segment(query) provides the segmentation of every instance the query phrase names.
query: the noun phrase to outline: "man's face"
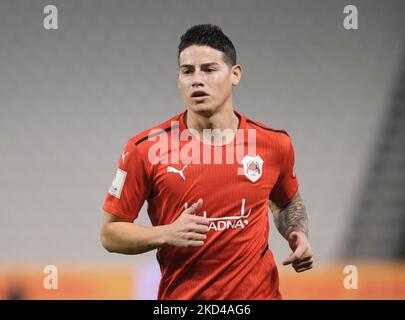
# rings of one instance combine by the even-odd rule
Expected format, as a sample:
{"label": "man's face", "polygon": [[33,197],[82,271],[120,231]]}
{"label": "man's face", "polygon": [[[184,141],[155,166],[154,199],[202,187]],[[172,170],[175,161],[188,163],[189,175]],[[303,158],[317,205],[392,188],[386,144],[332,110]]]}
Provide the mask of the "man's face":
{"label": "man's face", "polygon": [[203,46],[193,45],[188,47],[181,52],[179,57],[178,84],[179,89],[186,106],[195,112],[205,116],[209,116],[216,112],[220,107],[231,101],[232,95],[232,87],[238,84],[241,76],[241,69],[240,65],[230,66],[224,62],[222,52],[208,46]]}

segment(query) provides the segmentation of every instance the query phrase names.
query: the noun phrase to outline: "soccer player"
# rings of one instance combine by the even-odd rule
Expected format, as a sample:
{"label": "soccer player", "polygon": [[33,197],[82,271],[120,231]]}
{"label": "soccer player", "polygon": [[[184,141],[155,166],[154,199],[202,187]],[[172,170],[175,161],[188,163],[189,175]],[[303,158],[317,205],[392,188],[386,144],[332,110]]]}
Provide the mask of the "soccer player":
{"label": "soccer player", "polygon": [[[158,299],[281,299],[277,267],[268,245],[269,227],[268,214],[270,205],[278,231],[288,242],[293,252],[283,261],[284,265],[291,264],[298,273],[312,268],[313,254],[307,238],[308,228],[307,213],[298,189],[298,184],[294,169],[294,151],[289,135],[284,130],[276,130],[248,118],[234,109],[232,98],[233,87],[239,84],[243,70],[236,60],[236,52],[232,43],[219,27],[212,25],[198,25],[189,29],[181,38],[178,50],[178,86],[186,107],[185,111],[161,124],[130,139],[121,154],[116,175],[106,197],[104,205],[105,217],[101,232],[101,242],[107,251],[125,254],[138,254],[157,249],[157,258],[161,271]],[[152,226],[148,227],[133,223],[146,200]]]}

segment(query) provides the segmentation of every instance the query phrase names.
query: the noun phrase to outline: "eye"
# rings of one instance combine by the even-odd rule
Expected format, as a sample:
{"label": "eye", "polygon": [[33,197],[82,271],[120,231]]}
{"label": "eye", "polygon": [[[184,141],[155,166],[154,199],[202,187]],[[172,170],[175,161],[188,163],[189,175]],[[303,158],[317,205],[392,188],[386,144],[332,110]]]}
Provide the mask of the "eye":
{"label": "eye", "polygon": [[188,74],[192,73],[192,70],[190,69],[184,69],[182,72],[182,74]]}
{"label": "eye", "polygon": [[206,68],[206,72],[210,72],[208,73],[216,71],[215,69],[211,68],[207,69]]}

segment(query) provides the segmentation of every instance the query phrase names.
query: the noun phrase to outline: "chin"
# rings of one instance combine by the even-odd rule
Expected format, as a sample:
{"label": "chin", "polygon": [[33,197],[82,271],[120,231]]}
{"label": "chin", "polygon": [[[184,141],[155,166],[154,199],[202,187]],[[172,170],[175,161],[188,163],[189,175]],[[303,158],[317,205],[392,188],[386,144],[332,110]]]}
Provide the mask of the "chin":
{"label": "chin", "polygon": [[190,105],[190,109],[194,112],[200,115],[205,117],[209,117],[213,115],[217,110],[218,108],[210,104],[200,103],[198,104],[194,103]]}

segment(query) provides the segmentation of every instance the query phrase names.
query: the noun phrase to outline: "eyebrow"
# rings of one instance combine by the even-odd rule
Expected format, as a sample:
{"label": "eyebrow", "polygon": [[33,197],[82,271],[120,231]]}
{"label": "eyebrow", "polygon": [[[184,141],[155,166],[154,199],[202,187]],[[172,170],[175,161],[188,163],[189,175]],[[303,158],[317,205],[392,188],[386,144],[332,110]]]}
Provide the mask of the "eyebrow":
{"label": "eyebrow", "polygon": [[[218,65],[218,66],[220,65],[216,62],[209,62],[211,63],[207,63],[201,64],[201,67],[206,67],[214,65]],[[183,64],[182,66],[181,64],[179,68],[187,68],[194,67],[194,65],[188,64]]]}

